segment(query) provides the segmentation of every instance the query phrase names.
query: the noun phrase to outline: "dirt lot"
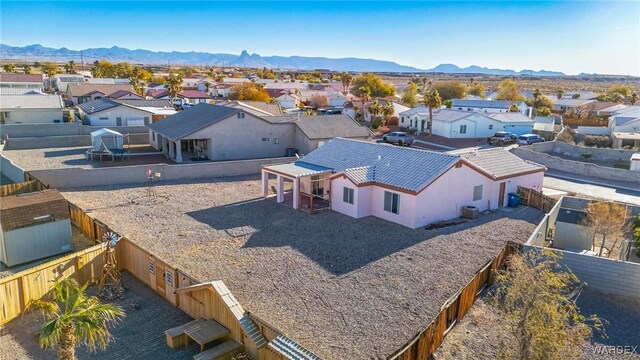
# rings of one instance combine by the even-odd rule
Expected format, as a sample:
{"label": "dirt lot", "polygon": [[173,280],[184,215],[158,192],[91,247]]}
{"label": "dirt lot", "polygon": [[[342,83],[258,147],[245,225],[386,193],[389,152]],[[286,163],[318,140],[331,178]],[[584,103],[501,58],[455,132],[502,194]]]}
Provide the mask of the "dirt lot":
{"label": "dirt lot", "polygon": [[510,212],[499,211],[459,225],[437,230],[413,230],[373,217],[356,219],[330,211],[312,215],[297,211],[260,196],[260,181],[254,177],[216,179],[206,183],[164,184],[156,186],[157,201],[147,200],[145,187],[85,189],[65,192],[65,196],[93,216],[161,258],[202,281],[223,280],[242,305],[325,359],[347,359],[385,357],[398,349],[431,322],[444,302],[469,281],[473,274],[497,254],[506,240],[525,241],[542,215],[538,210],[522,207]]}
{"label": "dirt lot", "polygon": [[[578,305],[581,309],[581,313],[587,316],[594,314],[609,322],[605,327],[606,338],[597,333],[590,342],[585,343],[583,350],[583,359],[640,359],[640,305],[640,301],[608,295],[591,289],[586,289],[578,298]],[[501,339],[508,339],[512,336],[502,322],[500,313],[493,306],[485,293],[484,296],[479,298],[463,320],[454,327],[449,333],[435,355],[435,359],[498,359]],[[609,354],[595,353],[604,346],[637,347],[636,353],[620,354],[616,355],[612,352]]]}
{"label": "dirt lot", "polygon": [[[188,322],[192,320],[188,315],[161,299],[148,287],[125,272],[123,280],[127,289],[125,299],[114,302],[123,307],[127,316],[111,330],[115,342],[108,345],[106,351],[99,351],[93,354],[89,353],[86,348],[78,348],[76,354],[79,360],[122,359],[190,359],[201,350],[195,342],[191,342],[190,347],[186,349],[170,349],[166,344],[164,331],[168,329]],[[39,330],[43,320],[39,314],[34,312],[25,315],[16,319],[4,326],[0,326],[0,360],[35,359],[56,359],[56,353],[51,349],[44,350],[40,348],[37,341]],[[141,306],[138,310],[130,310],[131,302],[135,302]],[[96,287],[92,287],[88,290],[90,294],[95,295]]]}

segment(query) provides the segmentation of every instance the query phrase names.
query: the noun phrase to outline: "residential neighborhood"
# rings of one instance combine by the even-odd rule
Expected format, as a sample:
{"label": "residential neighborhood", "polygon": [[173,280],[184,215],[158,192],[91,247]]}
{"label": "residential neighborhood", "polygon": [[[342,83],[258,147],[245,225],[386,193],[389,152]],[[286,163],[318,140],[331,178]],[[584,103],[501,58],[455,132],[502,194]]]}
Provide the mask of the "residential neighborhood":
{"label": "residential neighborhood", "polygon": [[[531,2],[252,2],[0,2],[0,249],[0,360],[45,359],[343,360],[512,359],[640,359],[640,31],[640,4],[633,2]],[[211,36],[197,35],[208,19]]]}

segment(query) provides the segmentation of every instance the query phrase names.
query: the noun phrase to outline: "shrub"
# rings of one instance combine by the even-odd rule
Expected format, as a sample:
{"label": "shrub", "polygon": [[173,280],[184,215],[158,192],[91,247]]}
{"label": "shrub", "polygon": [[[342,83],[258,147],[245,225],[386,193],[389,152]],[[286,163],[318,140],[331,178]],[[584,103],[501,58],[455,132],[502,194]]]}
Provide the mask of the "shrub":
{"label": "shrub", "polygon": [[577,135],[575,130],[568,126],[565,126],[561,132],[557,135],[556,139],[557,141],[561,141],[572,145],[576,143],[576,135]]}
{"label": "shrub", "polygon": [[587,160],[590,160],[588,159],[592,158],[593,154],[589,153],[584,153],[580,155]]}
{"label": "shrub", "polygon": [[585,138],[584,142],[585,146],[591,147],[606,148],[611,148],[613,145],[613,141],[611,137],[607,136],[603,136],[587,135]]}
{"label": "shrub", "polygon": [[375,118],[372,122],[372,129],[376,129],[382,125],[383,123],[382,119],[378,118]]}

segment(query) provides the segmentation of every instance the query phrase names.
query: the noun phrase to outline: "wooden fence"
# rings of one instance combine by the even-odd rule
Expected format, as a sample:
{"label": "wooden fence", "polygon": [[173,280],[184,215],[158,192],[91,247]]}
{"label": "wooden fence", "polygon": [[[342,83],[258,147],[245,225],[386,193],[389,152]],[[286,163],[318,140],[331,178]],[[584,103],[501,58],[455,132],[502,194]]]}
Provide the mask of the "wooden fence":
{"label": "wooden fence", "polygon": [[547,213],[553,208],[557,201],[557,200],[547,196],[542,193],[542,192],[529,188],[518,186],[517,192],[520,197],[520,203],[524,205],[531,206],[539,209]]}
{"label": "wooden fence", "polygon": [[33,299],[39,299],[46,295],[51,289],[55,280],[59,280],[70,277],[75,279],[81,284],[98,282],[104,265],[104,250],[100,244],[42,264],[18,273],[0,279],[0,325],[8,322],[23,313],[28,302]]}
{"label": "wooden fence", "polygon": [[594,118],[587,118],[585,119],[573,117],[567,117],[565,116],[562,121],[562,125],[575,126],[581,126],[604,127],[608,127],[608,119]]}
{"label": "wooden fence", "polygon": [[408,360],[427,360],[434,354],[443,341],[447,333],[459,321],[463,318],[472,306],[479,293],[488,285],[492,283],[498,270],[502,268],[507,257],[511,254],[518,251],[519,247],[518,244],[507,242],[499,254],[476,273],[473,279],[463,288],[448,300],[443,306],[440,313],[426,329],[418,334],[397,352],[392,355],[389,359]]}
{"label": "wooden fence", "polygon": [[15,195],[39,191],[46,189],[46,187],[40,182],[36,180],[28,181],[17,183],[2,185],[0,188],[0,197]]}

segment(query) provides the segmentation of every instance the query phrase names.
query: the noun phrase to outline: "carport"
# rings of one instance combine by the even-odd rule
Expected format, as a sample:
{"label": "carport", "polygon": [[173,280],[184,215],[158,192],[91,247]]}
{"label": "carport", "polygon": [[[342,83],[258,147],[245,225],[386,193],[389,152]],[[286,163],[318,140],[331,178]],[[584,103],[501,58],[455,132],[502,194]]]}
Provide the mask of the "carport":
{"label": "carport", "polygon": [[288,193],[285,189],[285,181],[290,181],[294,184],[291,193],[293,208],[311,212],[330,208],[330,175],[334,172],[330,169],[305,163],[294,163],[265,166],[262,169],[262,197],[269,197],[269,179],[276,178],[276,201],[279,203],[286,203],[285,198]]}

